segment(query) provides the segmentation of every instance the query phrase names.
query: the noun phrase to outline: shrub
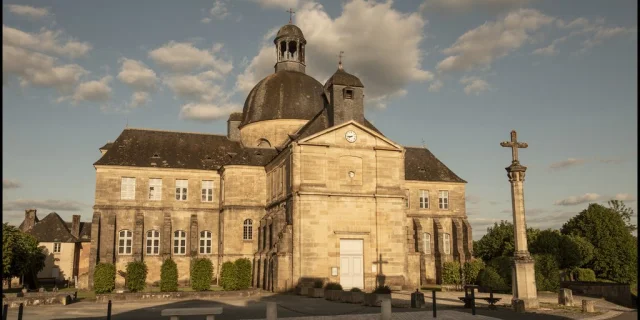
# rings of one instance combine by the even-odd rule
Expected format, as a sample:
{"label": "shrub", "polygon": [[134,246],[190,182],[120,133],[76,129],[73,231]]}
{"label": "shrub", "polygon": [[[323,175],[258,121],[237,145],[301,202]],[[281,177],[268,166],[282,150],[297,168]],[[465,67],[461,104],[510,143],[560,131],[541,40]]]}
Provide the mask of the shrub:
{"label": "shrub", "polygon": [[173,292],[177,291],[178,285],[178,274],[177,265],[172,259],[168,259],[163,262],[161,267],[160,284],[160,292]]}
{"label": "shrub", "polygon": [[211,285],[213,273],[213,266],[211,260],[207,258],[196,258],[191,261],[190,280],[192,289],[195,291],[204,291],[209,290]]}
{"label": "shrub", "polygon": [[460,263],[456,261],[452,261],[450,262],[444,262],[442,270],[442,276],[443,284],[461,284],[461,272]]}
{"label": "shrub", "polygon": [[220,282],[224,290],[234,290],[238,287],[237,282],[237,270],[236,265],[232,262],[228,261],[224,263],[221,268]]}
{"label": "shrub", "polygon": [[100,263],[95,267],[94,276],[94,288],[95,292],[99,294],[104,293],[110,293],[115,287],[115,280],[116,270],[113,264],[104,263]]}
{"label": "shrub", "polygon": [[512,265],[513,257],[502,256],[504,257],[498,257],[493,259],[487,263],[487,266],[491,266],[498,274],[502,279],[506,285],[507,290],[511,291],[512,279]]}
{"label": "shrub", "polygon": [[594,271],[590,269],[582,268],[577,268],[574,274],[576,278],[576,280],[581,281],[596,281],[596,276]]}
{"label": "shrub", "polygon": [[343,290],[341,284],[332,282],[326,283],[325,290]]}
{"label": "shrub", "polygon": [[323,286],[323,280],[315,280],[314,283],[314,288],[322,288]]}
{"label": "shrub", "polygon": [[496,292],[508,292],[510,289],[503,279],[493,267],[487,266],[479,272],[478,277],[478,282],[480,286],[490,289]]}
{"label": "shrub", "polygon": [[352,292],[362,292],[362,290],[356,287],[351,288],[349,291]]}
{"label": "shrub", "polygon": [[379,294],[391,294],[391,290],[389,286],[377,286],[372,293]]}
{"label": "shrub", "polygon": [[560,283],[559,274],[559,269],[556,257],[550,254],[543,254],[539,255],[534,255],[535,263],[535,272],[536,284],[537,290],[542,291],[556,291],[559,287]]}
{"label": "shrub", "polygon": [[474,259],[473,261],[464,263],[463,270],[465,282],[468,284],[477,284],[478,275],[481,270],[485,267],[484,262],[480,259]]}
{"label": "shrub", "polygon": [[237,289],[246,289],[251,287],[252,277],[252,264],[250,260],[245,258],[237,259],[234,264],[235,264],[237,276]]}
{"label": "shrub", "polygon": [[148,272],[148,269],[144,261],[135,261],[127,263],[126,269],[126,283],[127,289],[133,292],[138,292],[144,290],[146,286],[146,280]]}

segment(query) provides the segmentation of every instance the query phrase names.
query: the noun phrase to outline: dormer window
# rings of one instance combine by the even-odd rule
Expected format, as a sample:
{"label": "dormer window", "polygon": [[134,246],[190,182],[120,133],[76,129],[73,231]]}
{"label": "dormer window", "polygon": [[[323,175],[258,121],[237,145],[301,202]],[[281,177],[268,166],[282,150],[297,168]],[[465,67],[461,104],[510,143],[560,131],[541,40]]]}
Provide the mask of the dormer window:
{"label": "dormer window", "polygon": [[344,99],[353,99],[353,89],[345,89],[344,92]]}

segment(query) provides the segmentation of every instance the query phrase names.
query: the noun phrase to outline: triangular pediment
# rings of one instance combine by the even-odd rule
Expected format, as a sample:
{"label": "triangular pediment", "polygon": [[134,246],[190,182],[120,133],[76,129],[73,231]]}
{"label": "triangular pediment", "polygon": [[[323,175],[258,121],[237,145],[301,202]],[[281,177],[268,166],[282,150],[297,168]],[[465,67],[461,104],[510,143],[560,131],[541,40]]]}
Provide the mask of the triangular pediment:
{"label": "triangular pediment", "polygon": [[349,146],[364,147],[371,147],[375,149],[381,149],[393,151],[403,151],[402,147],[385,137],[381,134],[355,121],[352,120],[339,125],[331,127],[299,140],[297,144],[304,145],[315,145],[338,146],[351,147]]}

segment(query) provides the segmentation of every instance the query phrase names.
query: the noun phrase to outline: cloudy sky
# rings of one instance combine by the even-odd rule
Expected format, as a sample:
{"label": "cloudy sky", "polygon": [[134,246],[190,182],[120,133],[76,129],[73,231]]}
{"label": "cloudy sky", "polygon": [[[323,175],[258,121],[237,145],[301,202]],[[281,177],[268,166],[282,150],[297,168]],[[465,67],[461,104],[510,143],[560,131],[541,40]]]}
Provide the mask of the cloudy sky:
{"label": "cloudy sky", "polygon": [[511,152],[499,146],[513,128],[530,147],[520,152],[521,163],[529,167],[525,187],[528,225],[543,228],[555,228],[593,202],[605,202],[616,197],[637,210],[637,0],[577,0],[573,1],[531,0],[316,1],[298,0],[138,1],[24,1],[3,3],[3,220],[19,224],[26,208],[36,207],[42,216],[54,210],[66,218],[80,213],[85,221],[91,218],[95,186],[95,171],[92,165],[100,156],[98,148],[117,137],[126,125],[133,127],[225,134],[227,114],[240,109],[248,92],[256,82],[273,71],[275,56],[272,41],[276,30],[289,21],[288,7],[297,11],[293,19],[307,38],[307,72],[323,83],[336,70],[337,54],[344,50],[344,69],[359,76],[365,85],[367,118],[396,143],[411,146],[425,146],[467,182],[467,211],[477,240],[495,220],[511,219],[509,185],[504,168],[510,164]]}

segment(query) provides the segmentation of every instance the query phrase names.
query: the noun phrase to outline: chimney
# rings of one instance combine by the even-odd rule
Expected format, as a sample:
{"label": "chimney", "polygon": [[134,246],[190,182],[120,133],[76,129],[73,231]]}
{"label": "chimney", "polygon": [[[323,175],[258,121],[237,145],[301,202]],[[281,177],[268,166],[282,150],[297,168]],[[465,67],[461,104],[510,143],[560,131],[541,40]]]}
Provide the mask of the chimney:
{"label": "chimney", "polygon": [[34,227],[36,222],[37,222],[36,209],[29,209],[25,210],[25,217],[22,231],[27,231],[33,228]]}
{"label": "chimney", "polygon": [[71,232],[74,237],[79,238],[80,230],[80,215],[73,215],[72,220]]}

